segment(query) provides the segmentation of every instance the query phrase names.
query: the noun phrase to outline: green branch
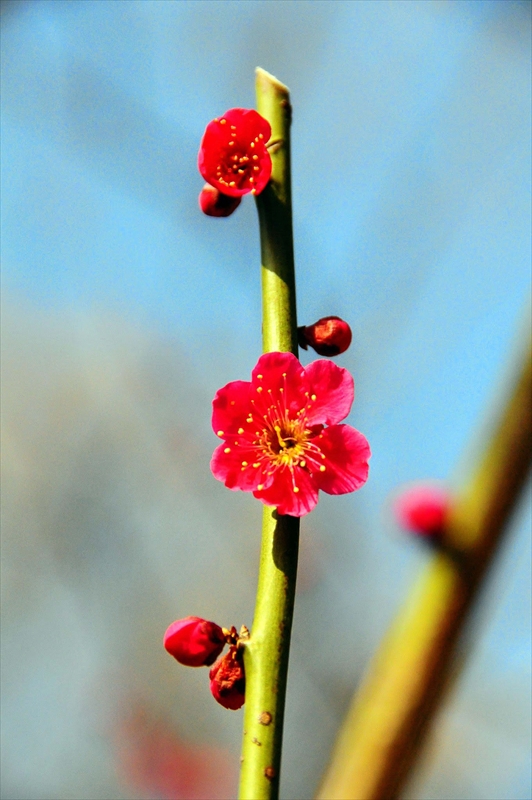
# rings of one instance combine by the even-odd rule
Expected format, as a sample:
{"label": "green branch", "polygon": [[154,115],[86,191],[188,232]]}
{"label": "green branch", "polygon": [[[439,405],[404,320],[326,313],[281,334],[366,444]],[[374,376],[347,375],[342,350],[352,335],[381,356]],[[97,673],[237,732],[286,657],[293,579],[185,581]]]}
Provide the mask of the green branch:
{"label": "green branch", "polygon": [[[275,800],[278,796],[284,710],[290,639],[295,591],[299,537],[299,519],[288,516],[278,516],[274,508],[265,507],[256,606],[251,634],[244,647],[246,690],[240,790],[240,800]],[[272,177],[268,185],[256,199],[259,217],[261,245],[263,313],[263,352],[288,351],[297,356],[297,331],[290,178],[290,124],[291,110],[288,89],[270,74],[258,67],[256,76],[257,110],[272,126]]]}
{"label": "green branch", "polygon": [[434,556],[417,581],[372,662],[340,732],[329,766],[317,795],[319,800],[393,800],[397,797],[409,774],[448,679],[456,644],[517,500],[530,466],[532,450],[532,377],[530,349],[526,350],[518,375],[470,478],[456,495],[444,536],[442,550]]}

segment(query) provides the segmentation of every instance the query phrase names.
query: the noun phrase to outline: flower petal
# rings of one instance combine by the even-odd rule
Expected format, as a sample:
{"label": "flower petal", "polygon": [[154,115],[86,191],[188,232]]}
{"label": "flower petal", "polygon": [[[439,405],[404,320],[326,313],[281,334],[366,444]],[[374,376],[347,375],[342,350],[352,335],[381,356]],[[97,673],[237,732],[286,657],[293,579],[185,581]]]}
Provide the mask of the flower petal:
{"label": "flower petal", "polygon": [[[262,406],[268,407],[271,399],[279,404],[279,408],[291,412],[293,416],[300,408],[304,408],[306,401],[302,379],[304,373],[301,364],[295,356],[288,352],[269,352],[260,357],[252,373],[252,382],[253,390],[260,395]],[[258,396],[253,393],[254,399]]]}
{"label": "flower petal", "polygon": [[225,113],[222,118],[227,120],[228,124],[236,127],[238,136],[243,136],[250,142],[261,135],[265,145],[271,137],[271,127],[269,122],[254,109],[232,108]]}
{"label": "flower petal", "polygon": [[313,362],[304,369],[304,381],[307,387],[310,397],[306,418],[310,425],[319,424],[333,425],[341,421],[349,414],[354,398],[354,380],[348,371],[327,360],[322,359]]}
{"label": "flower petal", "polygon": [[[268,466],[256,461],[258,450],[229,444],[225,442],[215,449],[210,465],[214,477],[222,482],[231,490],[255,491],[260,484],[267,487],[272,483],[273,477],[265,472]],[[259,463],[258,467],[253,465]]]}
{"label": "flower petal", "polygon": [[222,438],[226,435],[238,433],[242,426],[242,422],[249,416],[249,412],[252,407],[251,401],[252,385],[249,381],[234,381],[227,384],[216,393],[213,402],[212,426],[215,433]]}
{"label": "flower petal", "polygon": [[265,504],[271,506],[275,506],[279,514],[300,517],[312,511],[318,501],[318,491],[314,480],[306,470],[296,468],[294,471],[295,475],[295,484],[299,491],[295,492],[291,473],[288,467],[276,470],[270,486],[260,491],[253,491],[254,496]]}
{"label": "flower petal", "polygon": [[318,488],[330,494],[335,495],[347,493],[357,490],[366,482],[369,470],[368,460],[371,454],[369,445],[365,437],[359,431],[346,424],[332,426],[324,429],[320,435],[313,440],[326,457],[324,461],[325,471],[313,474]]}

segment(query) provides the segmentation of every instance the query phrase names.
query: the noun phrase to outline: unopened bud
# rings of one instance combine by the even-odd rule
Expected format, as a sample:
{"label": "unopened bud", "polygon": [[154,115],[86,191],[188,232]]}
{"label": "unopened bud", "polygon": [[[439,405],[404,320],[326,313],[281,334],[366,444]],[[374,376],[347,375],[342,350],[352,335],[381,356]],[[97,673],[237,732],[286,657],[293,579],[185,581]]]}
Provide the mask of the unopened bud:
{"label": "unopened bud", "polygon": [[191,616],[174,622],[168,627],[164,637],[164,647],[178,662],[184,665],[193,667],[210,666],[220,654],[226,642],[226,638],[221,627],[214,623],[198,617]]}
{"label": "unopened bud", "polygon": [[393,506],[397,522],[405,529],[419,536],[429,539],[438,539],[443,533],[446,520],[450,506],[450,494],[444,488],[432,485],[423,485],[419,484],[403,491],[396,499]]}
{"label": "unopened bud", "polygon": [[346,351],[350,345],[352,338],[352,333],[350,327],[347,322],[336,316],[330,316],[322,318],[312,325],[298,328],[298,340],[301,347],[306,350],[308,346],[312,347],[319,355],[331,357],[338,355]]}
{"label": "unopened bud", "polygon": [[231,215],[239,205],[241,201],[241,197],[232,197],[223,194],[216,188],[206,183],[199,196],[199,205],[203,213],[209,216],[218,217],[226,217]]}
{"label": "unopened bud", "polygon": [[241,651],[235,646],[231,646],[230,650],[212,666],[209,675],[211,693],[218,702],[227,709],[234,710],[241,708],[245,701],[245,678],[243,660]]}

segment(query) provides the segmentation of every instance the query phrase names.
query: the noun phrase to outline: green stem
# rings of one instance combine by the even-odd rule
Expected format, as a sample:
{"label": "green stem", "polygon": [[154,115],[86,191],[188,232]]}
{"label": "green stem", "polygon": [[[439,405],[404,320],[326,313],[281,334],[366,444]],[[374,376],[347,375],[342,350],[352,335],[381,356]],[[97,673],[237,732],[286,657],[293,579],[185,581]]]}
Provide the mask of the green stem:
{"label": "green stem", "polygon": [[339,736],[329,765],[317,795],[318,800],[394,800],[401,792],[447,683],[458,641],[516,503],[530,467],[532,451],[532,381],[531,354],[528,348],[506,403],[468,480],[456,494],[444,535],[442,551],[435,554],[414,585],[406,602],[382,642],[354,699]]}
{"label": "green stem", "polygon": [[[239,800],[274,800],[278,797],[284,710],[290,639],[294,603],[299,537],[299,519],[288,516],[278,516],[274,508],[265,507],[256,606],[251,635],[244,648],[246,689],[240,789]],[[272,178],[265,190],[256,198],[259,217],[261,245],[263,313],[263,351],[289,351],[297,356],[297,330],[290,177],[290,121],[291,111],[288,89],[270,74],[259,68],[256,75],[257,107],[259,113],[269,121],[272,128]]]}

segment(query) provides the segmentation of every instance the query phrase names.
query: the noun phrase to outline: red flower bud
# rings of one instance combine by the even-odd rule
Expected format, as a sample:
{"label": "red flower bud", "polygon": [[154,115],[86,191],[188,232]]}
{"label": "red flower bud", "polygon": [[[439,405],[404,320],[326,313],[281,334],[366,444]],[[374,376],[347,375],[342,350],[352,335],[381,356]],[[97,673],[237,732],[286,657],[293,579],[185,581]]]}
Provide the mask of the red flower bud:
{"label": "red flower bud", "polygon": [[164,647],[181,664],[194,667],[211,665],[220,654],[226,642],[222,628],[215,623],[193,616],[173,622],[168,628],[164,636]]}
{"label": "red flower bud", "polygon": [[228,709],[235,710],[239,709],[245,702],[245,680],[244,667],[241,653],[236,646],[231,646],[230,650],[212,666],[209,675],[211,692],[218,703]]}
{"label": "red flower bud", "polygon": [[206,183],[199,196],[199,205],[203,213],[209,216],[216,217],[226,217],[231,215],[236,209],[240,205],[241,197],[232,197],[221,193],[218,189]]}
{"label": "red flower bud", "polygon": [[309,345],[320,355],[329,357],[339,355],[347,350],[352,340],[352,333],[350,327],[347,322],[336,316],[330,316],[322,318],[312,325],[298,328],[298,335],[299,345],[306,350]]}
{"label": "red flower bud", "polygon": [[272,167],[272,161],[266,145],[271,136],[271,128],[269,123],[253,109],[234,108],[226,112],[222,117],[214,119],[207,126],[201,142],[198,160],[199,171],[205,180],[224,194],[234,197],[239,197],[250,192],[257,195],[264,189],[270,178]]}
{"label": "red flower bud", "polygon": [[404,491],[395,501],[393,506],[396,518],[399,524],[407,530],[422,537],[430,539],[437,539],[442,535],[450,504],[450,493],[441,487],[430,485],[416,485]]}

